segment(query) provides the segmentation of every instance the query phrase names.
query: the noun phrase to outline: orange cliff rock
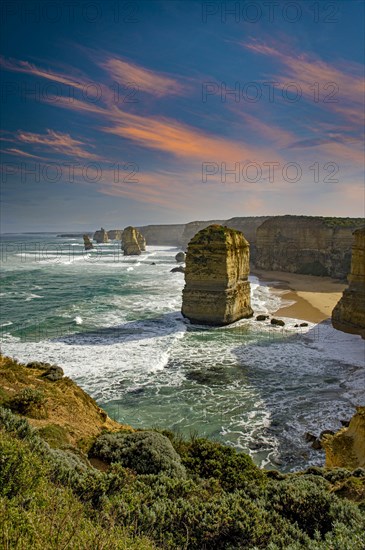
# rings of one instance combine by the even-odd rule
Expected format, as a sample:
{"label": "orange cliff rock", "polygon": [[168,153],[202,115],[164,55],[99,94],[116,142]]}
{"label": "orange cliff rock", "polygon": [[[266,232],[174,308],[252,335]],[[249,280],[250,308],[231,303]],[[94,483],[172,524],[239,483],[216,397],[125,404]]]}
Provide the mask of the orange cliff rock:
{"label": "orange cliff rock", "polygon": [[226,325],[243,318],[250,317],[253,313],[250,303],[250,285],[248,281],[249,267],[249,244],[241,232],[219,225],[212,225],[200,231],[190,240],[186,255],[185,286],[183,294],[182,314],[194,323],[217,325]]}

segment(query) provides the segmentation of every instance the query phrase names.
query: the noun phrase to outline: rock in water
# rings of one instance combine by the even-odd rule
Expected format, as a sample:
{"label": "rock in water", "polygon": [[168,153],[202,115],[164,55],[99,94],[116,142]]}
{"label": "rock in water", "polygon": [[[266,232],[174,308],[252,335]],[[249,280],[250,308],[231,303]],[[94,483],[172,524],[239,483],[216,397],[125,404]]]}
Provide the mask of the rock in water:
{"label": "rock in water", "polygon": [[352,248],[351,271],[348,277],[349,287],[344,290],[342,297],[335,307],[332,313],[332,323],[335,328],[342,331],[361,335],[365,339],[365,227],[354,231],[355,240]]}
{"label": "rock in water", "polygon": [[200,231],[190,240],[186,256],[185,283],[183,294],[182,314],[194,323],[214,325],[227,325],[239,319],[252,316],[253,312],[250,305],[250,285],[247,279],[249,272],[249,244],[241,232],[219,225],[212,225]]}
{"label": "rock in water", "polygon": [[181,263],[185,262],[185,253],[183,252],[178,252],[175,257],[176,262]]}
{"label": "rock in water", "polygon": [[146,249],[146,240],[142,233],[137,229],[136,228],[137,237],[137,241],[139,245],[141,251],[145,251]]}
{"label": "rock in water", "polygon": [[[138,230],[131,226],[129,226],[124,229],[123,233],[122,250],[124,251],[124,255],[140,255],[142,250],[145,250],[145,247],[141,249],[140,243],[143,245],[144,238]],[[142,236],[143,242],[141,239]]]}
{"label": "rock in water", "polygon": [[92,242],[87,234],[85,234],[83,235],[84,245],[84,249],[87,250],[93,249],[94,247]]}
{"label": "rock in water", "polygon": [[116,240],[120,241],[122,240],[123,230],[117,229],[113,229],[115,230],[109,230],[107,233],[109,239],[112,240]]}
{"label": "rock in water", "polygon": [[170,270],[171,274],[172,273],[178,272],[185,273],[185,268],[183,266],[179,266],[177,267],[176,267]]}
{"label": "rock in water", "polygon": [[94,233],[93,240],[100,244],[101,243],[107,243],[109,240],[108,235],[105,229],[104,228],[100,228],[102,229],[98,230]]}

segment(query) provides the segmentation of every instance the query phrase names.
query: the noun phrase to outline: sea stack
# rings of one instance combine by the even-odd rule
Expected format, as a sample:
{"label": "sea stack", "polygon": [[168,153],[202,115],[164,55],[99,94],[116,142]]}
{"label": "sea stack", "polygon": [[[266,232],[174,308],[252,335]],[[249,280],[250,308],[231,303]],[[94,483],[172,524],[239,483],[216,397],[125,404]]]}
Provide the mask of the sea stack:
{"label": "sea stack", "polygon": [[365,227],[353,231],[354,239],[355,239],[352,248],[351,271],[348,277],[349,287],[343,293],[342,297],[335,307],[332,313],[332,325],[337,329],[346,332],[360,335],[365,339]]}
{"label": "sea stack", "polygon": [[92,242],[87,234],[85,234],[83,235],[84,245],[84,249],[87,250],[93,249],[94,247]]}
{"label": "sea stack", "polygon": [[211,225],[196,234],[189,242],[186,256],[185,283],[183,294],[182,314],[194,323],[222,326],[232,323],[240,319],[250,317],[253,313],[250,303],[250,285],[248,281],[249,267],[249,244],[241,232],[219,225]]}
{"label": "sea stack", "polygon": [[94,233],[93,240],[100,244],[109,242],[108,234],[104,228],[100,228],[102,229],[98,230]]}
{"label": "sea stack", "polygon": [[131,226],[129,226],[124,229],[123,233],[122,248],[123,252],[124,250],[124,255],[140,255],[141,251],[145,251],[145,240],[142,234],[135,228]]}
{"label": "sea stack", "polygon": [[107,233],[109,239],[112,240],[116,240],[120,241],[122,240],[123,230],[119,229],[115,229],[113,230],[109,230]]}

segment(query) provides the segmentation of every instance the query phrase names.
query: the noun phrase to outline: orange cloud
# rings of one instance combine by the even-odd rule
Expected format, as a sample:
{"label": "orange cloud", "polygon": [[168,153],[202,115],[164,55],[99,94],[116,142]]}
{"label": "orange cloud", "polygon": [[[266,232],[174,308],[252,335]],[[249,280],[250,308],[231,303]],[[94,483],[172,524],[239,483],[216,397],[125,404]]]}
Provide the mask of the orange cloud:
{"label": "orange cloud", "polygon": [[[275,74],[275,79],[279,84],[284,85],[293,82],[301,89],[304,96],[313,101],[318,99],[317,104],[325,108],[336,112],[356,125],[364,124],[362,120],[364,109],[364,79],[361,65],[353,62],[346,62],[346,67],[342,69],[340,65],[336,66],[317,58],[311,57],[306,54],[284,53],[279,47],[271,46],[256,41],[249,43],[240,43],[240,45],[251,51],[276,59],[285,67],[285,74],[279,77]],[[319,85],[318,93],[312,86]]]}
{"label": "orange cloud", "polygon": [[155,72],[132,63],[116,58],[111,58],[102,64],[102,65],[116,82],[123,85],[132,84],[138,87],[139,91],[148,93],[157,97],[162,97],[168,95],[178,95],[182,93],[184,88],[177,80],[170,77],[165,76],[159,72]]}

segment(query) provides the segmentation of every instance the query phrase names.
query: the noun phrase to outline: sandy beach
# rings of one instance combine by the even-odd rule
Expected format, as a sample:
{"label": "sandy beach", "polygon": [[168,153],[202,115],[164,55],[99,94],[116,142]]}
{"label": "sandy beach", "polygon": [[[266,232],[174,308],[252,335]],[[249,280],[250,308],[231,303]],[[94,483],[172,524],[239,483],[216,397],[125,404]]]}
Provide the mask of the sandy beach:
{"label": "sandy beach", "polygon": [[278,293],[284,299],[294,303],[276,311],[274,315],[301,319],[315,323],[318,323],[326,319],[330,318],[333,309],[342,295],[343,290],[347,287],[346,283],[327,277],[322,277],[275,271],[266,271],[255,269],[251,273],[267,283],[273,291]]}

